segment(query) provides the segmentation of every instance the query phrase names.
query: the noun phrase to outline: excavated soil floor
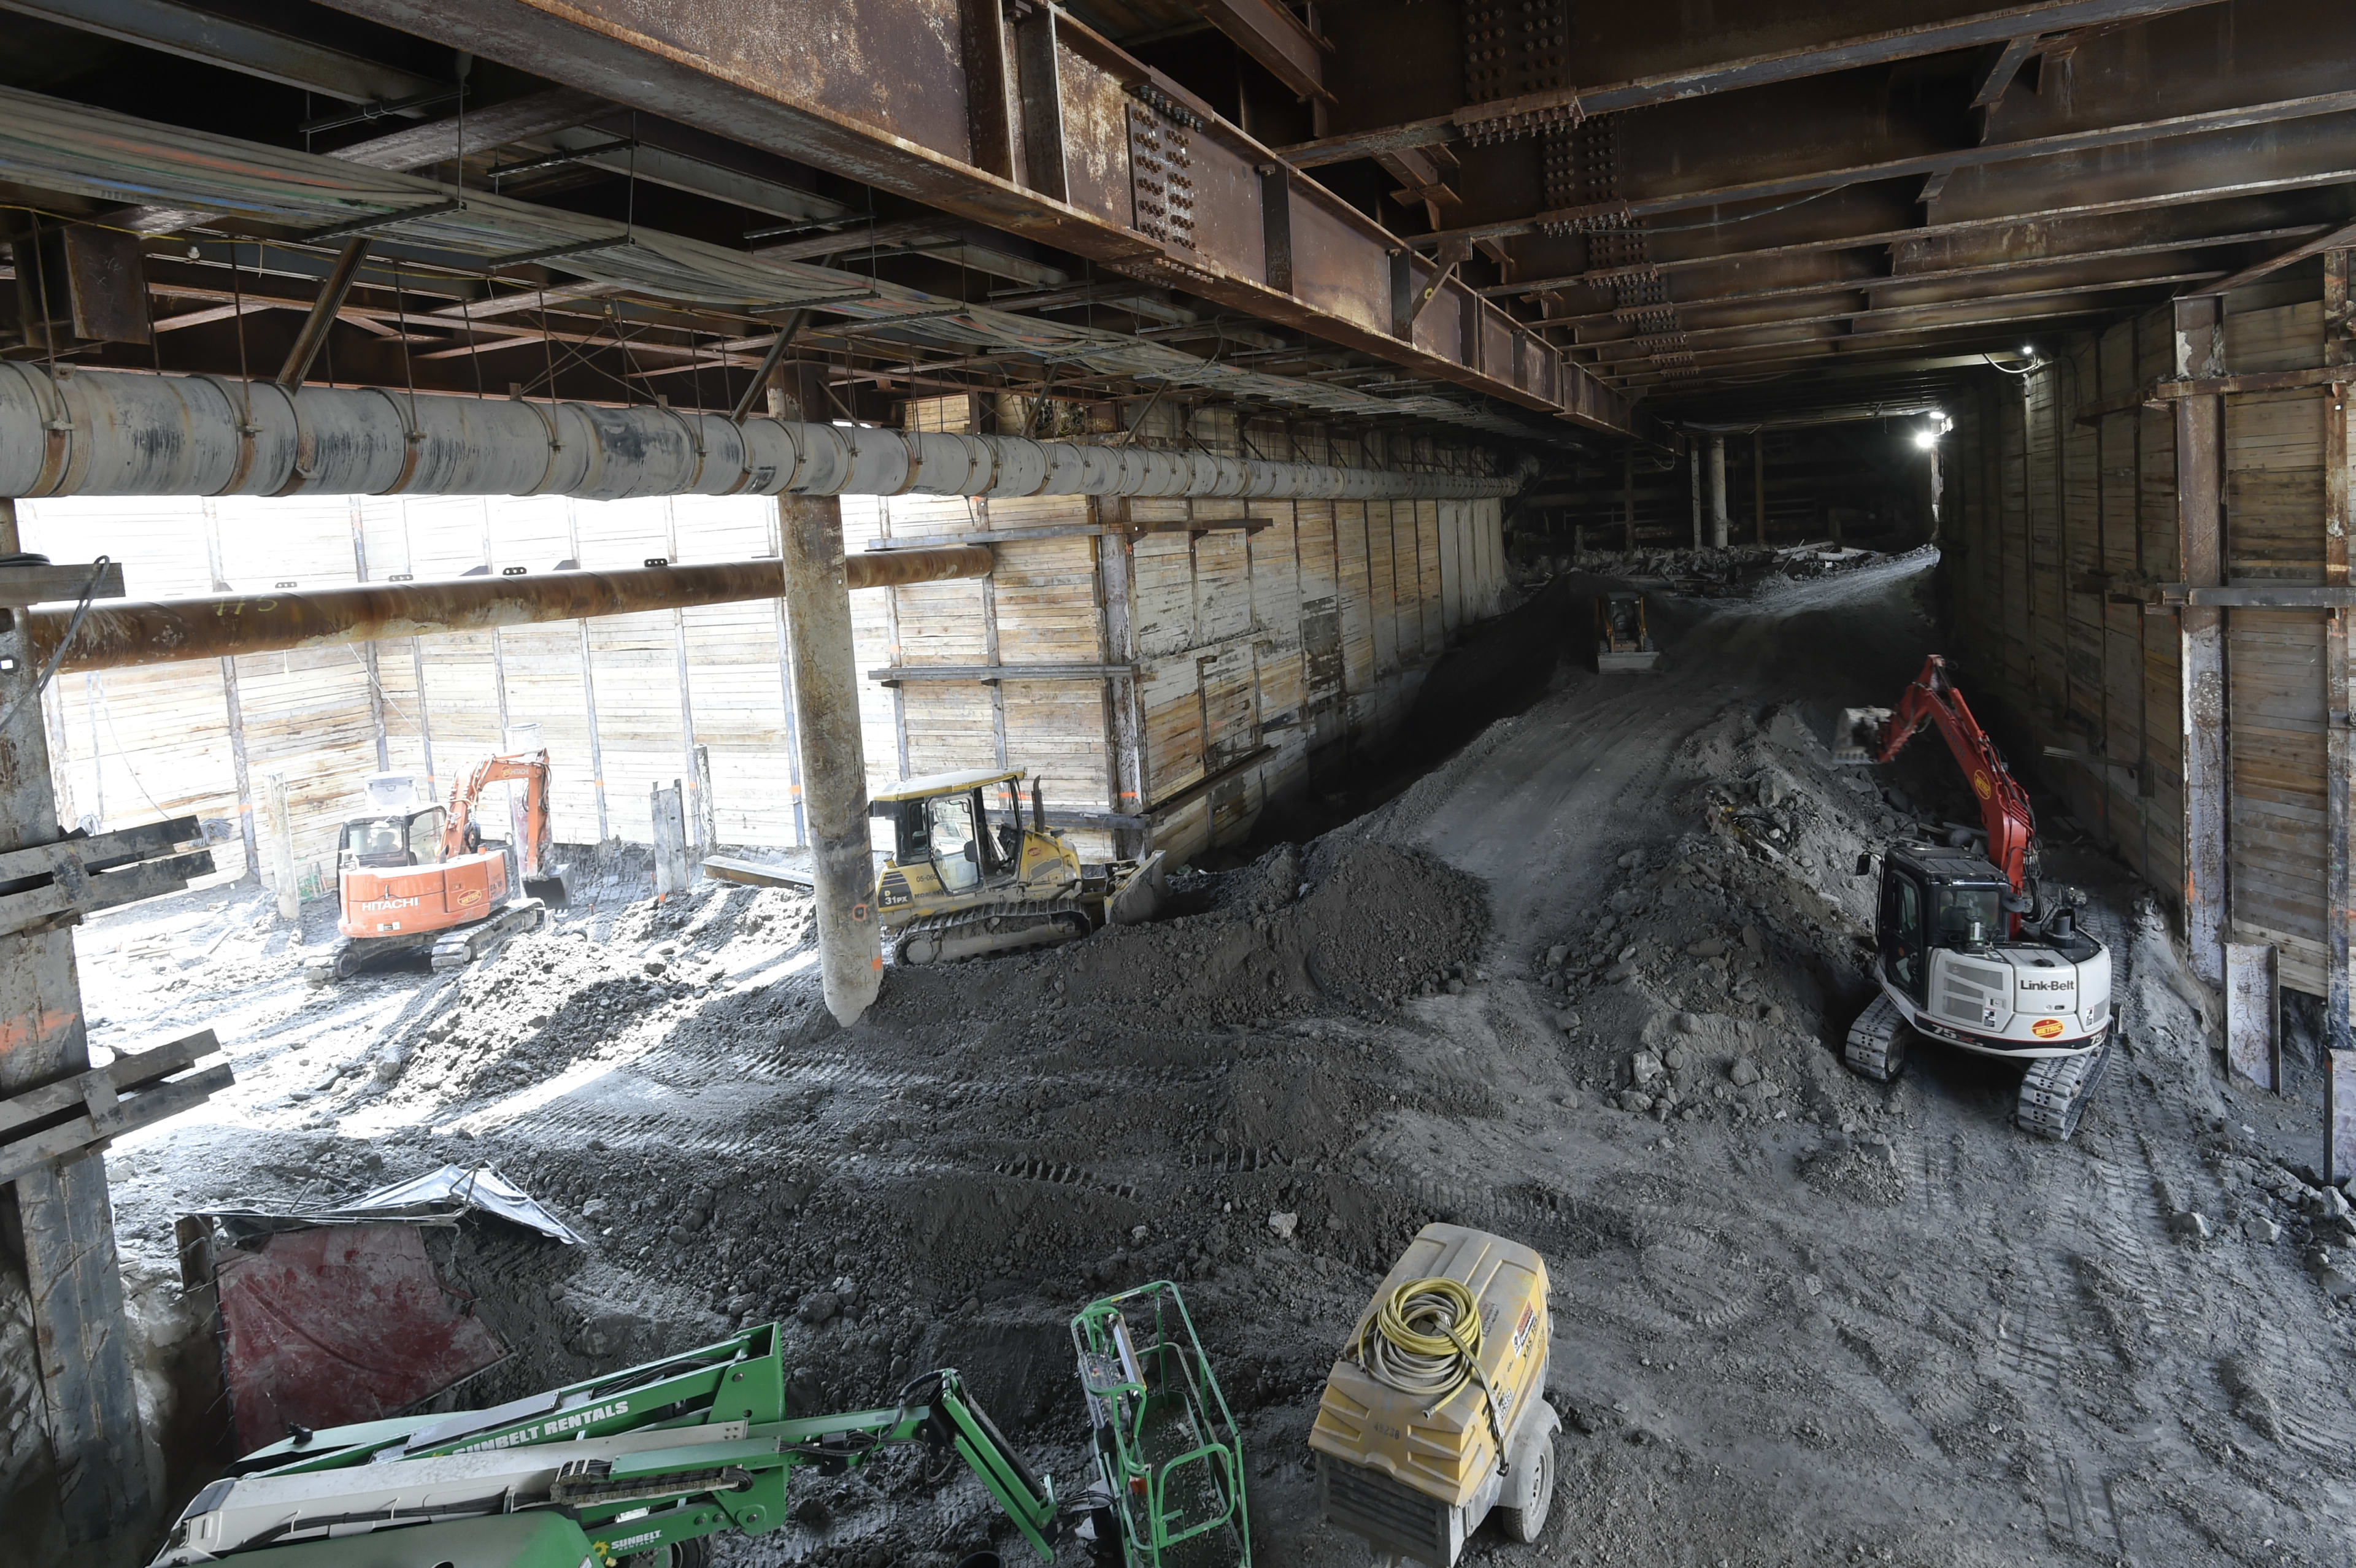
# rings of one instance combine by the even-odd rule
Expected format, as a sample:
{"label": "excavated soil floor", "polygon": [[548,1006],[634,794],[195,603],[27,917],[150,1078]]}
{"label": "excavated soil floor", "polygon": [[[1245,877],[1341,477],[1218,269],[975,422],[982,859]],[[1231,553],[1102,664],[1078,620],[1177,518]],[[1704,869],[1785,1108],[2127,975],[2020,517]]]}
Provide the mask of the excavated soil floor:
{"label": "excavated soil floor", "polygon": [[[1918,555],[1730,601],[1657,601],[1665,673],[1601,679],[1583,666],[1589,580],[1572,580],[1485,635],[1565,654],[1543,693],[1369,815],[1233,871],[1179,878],[1184,916],[1040,954],[889,976],[870,1017],[844,1031],[819,1007],[806,902],[793,894],[712,885],[658,906],[626,855],[576,869],[574,908],[463,974],[396,971],[314,991],[298,974],[304,944],[252,892],[194,893],[94,921],[79,934],[96,1042],[113,1047],[213,1026],[241,1082],[201,1112],[119,1143],[108,1157],[139,1328],[160,1365],[188,1327],[175,1304],[172,1221],[207,1204],[325,1202],[448,1161],[495,1163],[589,1238],[570,1249],[489,1223],[468,1228],[455,1268],[512,1355],[462,1392],[484,1404],[782,1318],[804,1409],[871,1405],[924,1367],[953,1363],[1069,1497],[1084,1490],[1084,1428],[1066,1320],[1095,1295],[1159,1276],[1180,1280],[1247,1434],[1256,1560],[1287,1568],[1364,1563],[1364,1544],[1319,1524],[1305,1436],[1331,1358],[1391,1258],[1426,1221],[1472,1222],[1536,1245],[1552,1271],[1553,1399],[1564,1417],[1555,1509],[1538,1544],[1478,1536],[1467,1561],[1618,1565],[2351,1563],[2356,1438],[2345,1222],[2312,1181],[2319,1114],[2300,1035],[2286,1098],[2227,1086],[2161,922],[2130,878],[2049,823],[2049,869],[2080,887],[2119,968],[2120,1057],[2074,1144],[2037,1142],[2011,1126],[2012,1074],[1927,1050],[1891,1089],[1845,1073],[1837,1041],[1866,998],[1870,883],[1851,874],[1859,850],[1972,816],[1934,752],[1882,771],[1832,767],[1820,737],[1839,705],[1891,701],[1933,641],[1922,609],[1934,562]],[[1022,1560],[969,1479],[931,1490],[897,1463],[805,1486],[788,1528],[723,1548],[723,1562],[945,1568],[989,1539]]]}

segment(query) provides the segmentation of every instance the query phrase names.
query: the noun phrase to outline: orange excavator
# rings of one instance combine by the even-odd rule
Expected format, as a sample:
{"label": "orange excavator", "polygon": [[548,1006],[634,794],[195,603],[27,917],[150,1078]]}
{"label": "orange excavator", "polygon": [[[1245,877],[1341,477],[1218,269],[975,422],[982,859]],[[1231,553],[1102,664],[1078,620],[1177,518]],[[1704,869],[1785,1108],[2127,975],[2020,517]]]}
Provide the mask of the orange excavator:
{"label": "orange excavator", "polygon": [[[434,970],[461,967],[517,931],[538,928],[550,906],[562,908],[567,899],[562,873],[550,863],[553,846],[549,803],[550,763],[546,750],[486,757],[453,790],[446,806],[434,804],[430,779],[420,774],[377,773],[363,781],[368,811],[343,823],[338,847],[339,927],[343,941],[305,965],[315,983],[342,978],[385,958],[430,947]],[[526,785],[519,845],[485,837],[477,816],[484,791],[494,784],[511,781]],[[524,897],[510,896],[519,870]]]}

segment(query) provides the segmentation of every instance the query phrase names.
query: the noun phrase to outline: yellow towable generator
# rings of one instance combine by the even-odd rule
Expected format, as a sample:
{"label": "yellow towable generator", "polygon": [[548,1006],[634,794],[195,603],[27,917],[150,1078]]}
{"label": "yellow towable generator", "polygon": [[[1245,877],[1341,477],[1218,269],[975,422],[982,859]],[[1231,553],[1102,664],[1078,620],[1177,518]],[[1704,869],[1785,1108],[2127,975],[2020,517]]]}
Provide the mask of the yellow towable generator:
{"label": "yellow towable generator", "polygon": [[1396,1263],[1354,1330],[1327,1381],[1309,1442],[1317,1457],[1321,1517],[1365,1539],[1378,1556],[1449,1568],[1493,1509],[1511,1539],[1536,1541],[1551,1501],[1558,1416],[1546,1400],[1549,1335],[1547,1268],[1538,1253],[1515,1242],[1459,1225],[1426,1225]]}

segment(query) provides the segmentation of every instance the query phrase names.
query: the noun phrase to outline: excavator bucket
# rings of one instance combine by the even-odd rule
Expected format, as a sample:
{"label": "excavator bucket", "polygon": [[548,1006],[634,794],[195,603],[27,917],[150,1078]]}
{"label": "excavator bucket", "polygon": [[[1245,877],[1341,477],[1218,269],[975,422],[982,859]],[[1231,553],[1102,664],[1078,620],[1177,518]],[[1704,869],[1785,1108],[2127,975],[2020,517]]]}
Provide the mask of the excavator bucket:
{"label": "excavator bucket", "polygon": [[1167,897],[1167,883],[1163,852],[1156,850],[1123,880],[1106,904],[1106,921],[1111,924],[1130,924],[1145,923],[1156,917]]}
{"label": "excavator bucket", "polygon": [[1829,746],[1832,763],[1847,765],[1867,765],[1876,761],[1893,714],[1889,708],[1850,708],[1842,709]]}
{"label": "excavator bucket", "polygon": [[564,909],[569,904],[569,893],[562,868],[546,876],[522,878],[525,897],[540,900],[545,907],[552,910]]}

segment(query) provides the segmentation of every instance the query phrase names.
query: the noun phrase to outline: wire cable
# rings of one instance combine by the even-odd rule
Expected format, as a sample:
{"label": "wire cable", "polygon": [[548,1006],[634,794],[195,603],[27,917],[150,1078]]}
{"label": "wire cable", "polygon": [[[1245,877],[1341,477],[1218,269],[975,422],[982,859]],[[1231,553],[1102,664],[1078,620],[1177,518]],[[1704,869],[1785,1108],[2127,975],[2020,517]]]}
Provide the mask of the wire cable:
{"label": "wire cable", "polygon": [[[75,636],[82,625],[91,605],[93,594],[112,558],[101,554],[93,565],[66,631],[31,688],[21,695],[0,717],[0,736],[5,736],[24,709],[37,699],[52,680]],[[48,564],[46,557],[21,555],[0,560],[0,565]]]}
{"label": "wire cable", "polygon": [[1847,188],[1845,184],[1823,188],[1781,205],[1728,218],[1714,219],[1707,222],[1662,227],[1648,227],[1636,231],[1649,235],[1665,234],[1719,228],[1727,224],[1747,221],[1789,210]]}

